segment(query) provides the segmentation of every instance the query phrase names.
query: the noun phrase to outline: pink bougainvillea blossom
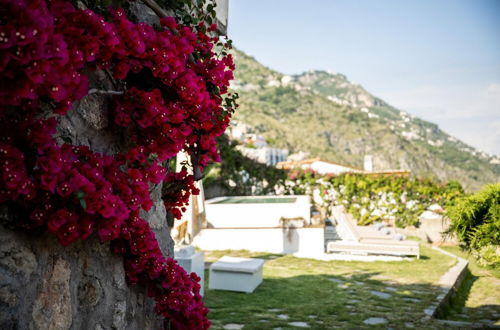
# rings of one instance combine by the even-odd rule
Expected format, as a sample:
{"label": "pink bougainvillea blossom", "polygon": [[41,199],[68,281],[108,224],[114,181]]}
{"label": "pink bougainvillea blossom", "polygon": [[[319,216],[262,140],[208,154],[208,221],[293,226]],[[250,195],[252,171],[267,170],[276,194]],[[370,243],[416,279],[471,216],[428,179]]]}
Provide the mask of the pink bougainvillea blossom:
{"label": "pink bougainvillea blossom", "polygon": [[[216,25],[207,28],[182,26],[173,17],[161,18],[161,29],[130,21],[122,9],[113,9],[109,20],[89,10],[77,10],[66,0],[0,0],[0,187],[0,203],[19,204],[27,213],[17,225],[27,229],[45,229],[54,234],[61,245],[67,246],[78,240],[85,240],[94,232],[102,242],[109,242],[114,253],[123,255],[127,283],[144,285],[156,303],[155,311],[170,320],[175,329],[207,329],[210,325],[200,294],[199,276],[185,272],[173,259],[164,257],[149,223],[138,215],[153,208],[150,187],[163,182],[165,208],[179,219],[191,195],[199,193],[195,186],[195,178],[185,167],[179,172],[168,171],[167,162],[183,149],[195,159],[195,173],[211,161],[219,161],[215,138],[223,133],[229,122],[231,111],[222,107],[223,95],[227,93],[234,66],[231,55],[217,57],[213,50],[218,39],[207,35],[203,31],[215,31]],[[88,94],[88,73],[96,70],[108,70],[126,89],[114,96],[110,112],[114,119],[112,124],[125,130],[133,146],[127,151],[111,155],[94,152],[89,147],[57,143],[54,137],[59,117],[71,110],[73,103]]]}

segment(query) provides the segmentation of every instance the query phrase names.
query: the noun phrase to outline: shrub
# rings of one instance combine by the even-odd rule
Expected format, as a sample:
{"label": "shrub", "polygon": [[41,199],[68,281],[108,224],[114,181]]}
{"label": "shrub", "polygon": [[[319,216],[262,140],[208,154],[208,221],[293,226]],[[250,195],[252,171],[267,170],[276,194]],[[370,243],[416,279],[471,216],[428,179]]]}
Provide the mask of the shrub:
{"label": "shrub", "polygon": [[447,215],[451,218],[451,223],[448,234],[455,234],[460,242],[461,247],[465,250],[470,252],[477,258],[479,263],[485,266],[500,267],[500,256],[498,252],[500,249],[500,183],[485,186],[480,192],[458,200],[455,205],[448,210]]}
{"label": "shrub", "polygon": [[297,194],[309,194],[314,196],[313,200],[318,207],[327,208],[332,204],[343,205],[354,217],[360,225],[366,225],[381,220],[392,219],[399,228],[411,225],[418,225],[418,216],[432,204],[438,204],[446,209],[453,204],[458,197],[463,195],[463,189],[457,181],[451,181],[445,185],[441,185],[430,179],[418,179],[409,177],[375,176],[349,173],[336,176],[325,176],[307,172],[300,172],[289,175],[293,180],[290,188]]}
{"label": "shrub", "polygon": [[238,143],[229,139],[225,134],[217,138],[217,146],[221,156],[221,163],[212,163],[207,169],[203,182],[204,186],[207,190],[216,186],[220,187],[225,195],[259,195],[278,194],[283,192],[286,178],[286,171],[260,163],[243,155],[236,147]]}

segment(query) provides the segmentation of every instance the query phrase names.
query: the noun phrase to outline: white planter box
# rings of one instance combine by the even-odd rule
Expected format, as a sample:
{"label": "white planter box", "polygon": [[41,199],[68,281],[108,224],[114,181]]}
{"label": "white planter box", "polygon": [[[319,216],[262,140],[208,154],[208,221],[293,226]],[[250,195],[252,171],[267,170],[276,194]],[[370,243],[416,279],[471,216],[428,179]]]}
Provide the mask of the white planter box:
{"label": "white planter box", "polygon": [[200,292],[201,296],[204,296],[204,286],[205,282],[204,277],[204,253],[200,252],[188,253],[187,255],[181,251],[175,251],[175,259],[181,267],[185,269],[189,274],[192,272],[196,273],[201,279],[199,283],[201,287]]}
{"label": "white planter box", "polygon": [[224,256],[210,266],[209,289],[215,289],[250,293],[254,291],[262,281],[263,275],[263,269],[264,259],[239,258]]}

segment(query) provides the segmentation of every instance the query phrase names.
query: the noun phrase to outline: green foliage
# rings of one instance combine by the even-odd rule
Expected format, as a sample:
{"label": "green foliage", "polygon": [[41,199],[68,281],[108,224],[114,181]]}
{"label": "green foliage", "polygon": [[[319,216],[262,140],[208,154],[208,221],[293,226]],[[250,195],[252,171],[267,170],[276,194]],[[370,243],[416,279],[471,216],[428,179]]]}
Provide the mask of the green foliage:
{"label": "green foliage", "polygon": [[196,25],[200,22],[204,22],[209,25],[215,22],[216,15],[215,10],[216,5],[215,0],[198,0],[194,1],[190,0],[156,0],[158,4],[164,8],[167,8],[173,11],[175,17],[184,25]]}
{"label": "green foliage", "polygon": [[217,141],[221,157],[221,163],[211,164],[206,170],[203,182],[204,186],[208,189],[213,186],[218,186],[222,188],[226,195],[238,196],[239,195],[264,195],[276,193],[276,189],[283,187],[286,179],[286,173],[282,170],[259,163],[245,156],[235,149],[237,142],[228,140],[230,139],[225,135],[221,135]]}
{"label": "green foliage", "polygon": [[392,219],[398,227],[413,225],[418,225],[418,216],[432,204],[438,204],[445,208],[451,206],[457,198],[463,194],[463,189],[457,181],[450,182],[446,185],[441,185],[430,179],[418,179],[407,177],[383,176],[377,176],[361,174],[346,174],[328,177],[318,175],[311,172],[300,172],[293,175],[294,181],[292,187],[293,193],[306,194],[311,194],[315,203],[324,208],[328,208],[332,203],[344,206],[357,220],[358,224],[365,225],[378,221]]}
{"label": "green foliage", "polygon": [[461,198],[447,213],[452,221],[449,229],[449,233],[454,233],[460,242],[462,248],[473,253],[481,264],[494,267],[500,267],[500,183],[485,186],[480,192],[467,197]]}
{"label": "green foliage", "polygon": [[83,0],[79,1],[75,0],[70,0],[75,7],[79,7],[79,5],[83,5],[85,7],[92,10],[97,13],[106,17],[109,15],[109,7],[116,8],[122,8],[129,12],[130,0]]}

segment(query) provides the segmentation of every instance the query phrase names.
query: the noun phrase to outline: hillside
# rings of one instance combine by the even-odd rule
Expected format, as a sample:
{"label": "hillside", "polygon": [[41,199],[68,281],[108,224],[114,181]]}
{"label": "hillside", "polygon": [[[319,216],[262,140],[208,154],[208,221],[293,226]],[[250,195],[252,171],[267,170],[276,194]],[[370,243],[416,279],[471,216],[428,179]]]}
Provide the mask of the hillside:
{"label": "hillside", "polygon": [[344,75],[318,71],[309,72],[296,76],[287,76],[263,66],[250,56],[236,50],[234,53],[236,65],[235,80],[232,86],[240,95],[240,107],[233,119],[249,124],[256,132],[266,137],[271,145],[289,149],[291,153],[302,151],[308,152],[311,157],[317,157],[362,168],[364,155],[373,155],[375,169],[409,169],[418,177],[433,177],[441,181],[457,179],[469,190],[477,190],[481,185],[499,181],[500,169],[499,160],[477,150],[440,130],[437,125],[420,119],[395,108],[369,93],[360,86],[349,82]]}

